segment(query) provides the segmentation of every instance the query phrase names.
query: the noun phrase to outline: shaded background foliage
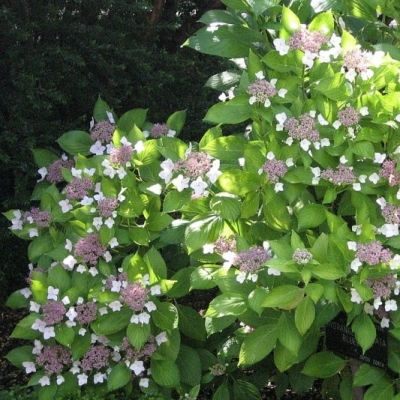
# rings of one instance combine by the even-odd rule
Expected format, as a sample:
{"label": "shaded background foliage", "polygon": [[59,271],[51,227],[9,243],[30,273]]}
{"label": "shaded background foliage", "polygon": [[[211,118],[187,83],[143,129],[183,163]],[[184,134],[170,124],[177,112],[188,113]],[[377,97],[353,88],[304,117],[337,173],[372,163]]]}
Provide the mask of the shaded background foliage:
{"label": "shaded background foliage", "polygon": [[[73,129],[88,130],[95,101],[100,96],[119,114],[133,108],[149,108],[149,119],[154,122],[163,122],[176,110],[186,109],[188,114],[187,122],[182,137],[186,139],[196,139],[205,129],[201,122],[206,111],[216,100],[216,93],[202,88],[208,77],[222,69],[220,61],[179,46],[199,27],[196,21],[207,9],[223,6],[219,1],[145,0],[5,0],[0,7],[0,111],[0,166],[2,173],[2,189],[0,193],[1,212],[15,208],[28,209],[31,191],[38,176],[31,152],[32,148],[39,147],[57,150],[54,142],[62,133]],[[26,245],[8,231],[8,221],[0,218],[0,300],[5,300],[8,294],[20,287],[27,270]]]}

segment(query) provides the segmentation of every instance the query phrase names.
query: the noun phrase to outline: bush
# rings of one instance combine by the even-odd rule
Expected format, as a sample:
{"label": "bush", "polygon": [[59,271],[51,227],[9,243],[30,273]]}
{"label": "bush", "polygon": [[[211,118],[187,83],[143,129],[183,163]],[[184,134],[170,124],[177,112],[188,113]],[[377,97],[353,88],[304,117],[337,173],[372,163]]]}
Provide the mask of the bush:
{"label": "bush", "polygon": [[[229,10],[208,12],[200,19],[207,25],[185,43],[190,47],[234,60],[236,66],[209,79],[208,85],[224,93],[220,102],[209,108],[204,120],[214,125],[197,142],[178,139],[188,115],[185,111],[173,112],[163,124],[149,122],[146,108],[135,108],[118,117],[108,104],[98,99],[93,112],[95,125],[88,131],[67,131],[57,141],[65,153],[63,159],[45,148],[33,151],[41,177],[32,194],[40,206],[24,212],[16,208],[5,213],[16,236],[30,241],[27,253],[32,264],[29,287],[12,293],[7,303],[11,307],[29,307],[31,313],[18,324],[11,336],[32,341],[34,345],[12,350],[6,358],[32,375],[28,386],[36,386],[40,399],[72,394],[81,387],[110,391],[123,388],[127,393],[160,395],[165,399],[196,398],[202,388],[212,390],[214,399],[261,399],[260,390],[269,381],[275,381],[278,397],[290,386],[300,394],[312,386],[315,379],[323,380],[324,395],[351,400],[353,386],[366,386],[365,398],[398,398],[399,300],[399,175],[398,169],[400,108],[399,61],[380,51],[362,49],[335,12],[308,8],[298,15],[287,6],[225,0]],[[364,363],[353,377],[348,357],[331,351],[324,340],[326,328],[339,314],[344,315],[349,336],[360,349],[362,361],[377,339],[377,330],[387,332],[388,370]],[[192,290],[211,291],[216,294],[202,313],[183,302]],[[222,125],[234,125],[235,134],[224,135]]]}

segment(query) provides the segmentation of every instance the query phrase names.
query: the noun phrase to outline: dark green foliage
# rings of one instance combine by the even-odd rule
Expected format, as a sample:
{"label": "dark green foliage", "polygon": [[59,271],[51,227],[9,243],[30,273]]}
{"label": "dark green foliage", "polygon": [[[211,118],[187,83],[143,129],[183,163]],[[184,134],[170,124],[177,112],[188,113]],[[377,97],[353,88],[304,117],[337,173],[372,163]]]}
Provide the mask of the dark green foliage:
{"label": "dark green foliage", "polygon": [[[50,1],[8,0],[0,5],[0,133],[0,166],[2,173],[2,189],[0,193],[1,212],[11,209],[27,208],[34,183],[38,177],[31,152],[34,147],[57,149],[54,142],[63,133],[71,129],[89,130],[93,103],[100,95],[119,114],[131,108],[149,107],[150,121],[162,123],[176,109],[186,109],[188,113],[187,123],[182,138],[194,139],[205,129],[200,123],[208,107],[215,102],[215,93],[203,91],[203,86],[209,76],[222,69],[215,60],[180,46],[198,17],[190,15],[189,10],[195,7],[194,2],[168,1],[161,22],[149,26],[152,1],[108,0],[62,0]],[[10,236],[6,230],[8,223],[1,217],[0,228],[1,256],[0,283],[1,292],[0,299],[5,299],[8,293],[24,285],[20,277],[26,273],[26,252],[20,240]]]}

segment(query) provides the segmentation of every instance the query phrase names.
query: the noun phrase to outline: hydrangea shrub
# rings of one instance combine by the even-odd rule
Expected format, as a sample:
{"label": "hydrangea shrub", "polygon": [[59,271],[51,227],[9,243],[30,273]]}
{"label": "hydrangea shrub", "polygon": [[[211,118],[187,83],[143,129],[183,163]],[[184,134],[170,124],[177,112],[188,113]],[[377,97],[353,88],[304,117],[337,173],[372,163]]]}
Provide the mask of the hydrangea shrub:
{"label": "hydrangea shrub", "polygon": [[[200,20],[206,25],[185,43],[196,50],[232,59],[235,68],[210,78],[208,85],[222,92],[219,102],[209,109],[204,119],[213,125],[198,142],[183,142],[177,137],[185,123],[185,111],[176,112],[164,123],[149,124],[146,109],[133,109],[118,118],[101,98],[95,105],[93,125],[89,132],[69,131],[57,141],[65,153],[61,158],[46,150],[34,150],[40,177],[32,197],[36,204],[30,211],[12,210],[6,213],[15,234],[31,242],[28,253],[31,264],[29,287],[13,293],[7,303],[13,307],[29,307],[30,314],[17,325],[12,336],[32,341],[33,345],[13,350],[7,358],[33,375],[28,385],[38,386],[41,398],[50,398],[87,385],[110,391],[119,388],[162,394],[166,398],[196,398],[201,387],[213,390],[213,400],[261,398],[259,390],[273,380],[279,397],[289,385],[299,393],[311,387],[316,378],[324,380],[323,389],[336,398],[352,399],[352,386],[369,386],[364,398],[400,398],[397,386],[400,348],[399,271],[400,143],[400,64],[388,54],[370,47],[365,50],[330,10],[302,13],[300,18],[289,8],[278,3],[224,0],[228,10],[207,12]],[[323,340],[324,327],[342,311],[364,353],[375,343],[377,325],[389,331],[388,371],[364,363],[353,377],[349,359],[327,350]],[[200,312],[183,302],[193,289],[216,293],[206,310]],[[236,134],[223,135],[224,124],[238,125]]]}

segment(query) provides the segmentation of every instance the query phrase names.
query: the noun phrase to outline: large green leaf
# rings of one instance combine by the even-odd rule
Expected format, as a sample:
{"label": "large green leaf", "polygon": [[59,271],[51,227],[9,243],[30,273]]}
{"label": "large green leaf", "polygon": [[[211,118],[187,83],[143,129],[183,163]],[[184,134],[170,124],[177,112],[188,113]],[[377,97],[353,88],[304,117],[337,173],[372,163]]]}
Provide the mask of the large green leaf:
{"label": "large green leaf", "polygon": [[218,296],[212,300],[206,313],[205,316],[215,318],[219,318],[224,316],[231,315],[239,316],[247,310],[247,304],[246,299],[244,295],[224,293]]}
{"label": "large green leaf", "polygon": [[112,367],[111,371],[108,376],[107,381],[107,387],[109,391],[112,391],[120,388],[124,386],[131,380],[132,376],[132,372],[125,363],[121,363]]}
{"label": "large green leaf", "polygon": [[162,303],[158,303],[157,310],[152,312],[152,319],[156,326],[163,330],[169,331],[178,327],[178,320],[179,320],[177,308],[173,304],[166,302]]}
{"label": "large green leaf", "polygon": [[332,353],[328,351],[322,351],[311,356],[306,362],[302,371],[306,375],[312,376],[318,378],[328,378],[334,375],[343,369],[346,363],[346,361]]}
{"label": "large green leaf", "polygon": [[208,243],[214,243],[217,239],[219,237],[222,226],[222,220],[220,217],[213,215],[209,216],[201,217],[192,221],[187,227],[185,233],[185,243],[188,248],[189,253],[190,253],[200,248],[204,245]]}
{"label": "large green leaf", "polygon": [[207,335],[205,327],[205,319],[201,316],[199,312],[190,307],[182,305],[177,305],[178,314],[179,318],[179,322],[178,326],[181,332],[190,338],[201,341],[205,340]]}
{"label": "large green leaf", "polygon": [[40,236],[36,238],[29,244],[28,249],[28,257],[30,261],[34,264],[36,264],[40,258],[42,256],[49,252],[53,249],[53,238],[49,235],[43,235],[45,236]]}
{"label": "large green leaf", "polygon": [[262,305],[264,307],[276,307],[287,310],[296,308],[302,300],[304,296],[304,289],[298,287],[293,285],[282,285],[272,289],[268,294]]}
{"label": "large green leaf", "polygon": [[298,228],[301,229],[313,228],[318,226],[322,224],[326,219],[326,209],[324,205],[318,204],[307,204],[299,210],[297,215],[298,221]]}
{"label": "large green leaf", "polygon": [[210,206],[213,211],[224,219],[233,221],[237,219],[241,212],[241,203],[240,198],[232,194],[221,192],[223,193],[217,193],[210,201]]}
{"label": "large green leaf", "polygon": [[93,144],[93,141],[88,133],[83,131],[69,131],[61,136],[57,141],[62,149],[70,154],[75,156],[79,154],[84,155],[90,155],[90,148]]}
{"label": "large green leaf", "polygon": [[150,325],[148,324],[129,324],[127,329],[126,334],[132,346],[139,350],[140,350],[142,346],[146,343],[149,338],[151,331]]}
{"label": "large green leaf", "polygon": [[118,128],[125,132],[127,135],[136,126],[140,128],[142,127],[146,120],[147,114],[147,109],[135,109],[128,111],[122,115],[119,119],[117,124]]}
{"label": "large green leaf", "polygon": [[23,367],[23,362],[30,361],[35,361],[36,356],[32,354],[33,347],[31,346],[22,346],[15,348],[8,352],[5,358],[15,366],[22,369]]}
{"label": "large green leaf", "polygon": [[213,123],[232,124],[237,124],[243,122],[247,120],[251,117],[252,107],[249,103],[249,96],[245,95],[239,95],[228,101],[215,104],[208,110],[204,119],[205,122]]}
{"label": "large green leaf", "polygon": [[385,374],[385,370],[363,363],[354,374],[354,386],[366,386],[377,383],[382,379]]}
{"label": "large green leaf", "polygon": [[241,380],[240,379],[234,381],[233,388],[234,400],[240,400],[244,399],[249,400],[261,400],[261,396],[260,392],[255,385],[247,381]]}
{"label": "large green leaf", "polygon": [[362,313],[355,318],[351,326],[352,330],[354,333],[357,341],[361,347],[364,352],[370,348],[371,348],[375,341],[376,337],[376,328],[369,315]]}
{"label": "large green leaf", "polygon": [[275,346],[278,335],[277,325],[271,324],[266,324],[255,329],[248,334],[242,344],[239,355],[239,365],[249,365],[254,364],[266,357],[273,349]]}
{"label": "large green leaf", "polygon": [[164,360],[159,360],[151,359],[151,370],[152,376],[157,383],[162,386],[167,387],[178,387],[180,382],[180,374],[179,369],[177,365],[174,361]]}
{"label": "large green leaf", "polygon": [[301,335],[305,334],[312,324],[315,318],[315,306],[313,300],[309,296],[305,296],[298,306],[295,311],[295,323],[297,328]]}
{"label": "large green leaf", "polygon": [[195,386],[200,384],[201,378],[201,363],[200,358],[198,354],[195,350],[190,347],[185,345],[181,345],[180,349],[176,363],[179,369],[180,375],[180,381],[191,386]]}
{"label": "large green leaf", "polygon": [[130,319],[132,315],[132,310],[127,308],[123,307],[120,311],[106,314],[99,317],[91,323],[91,327],[96,335],[108,335],[119,332],[127,327],[130,322]]}

